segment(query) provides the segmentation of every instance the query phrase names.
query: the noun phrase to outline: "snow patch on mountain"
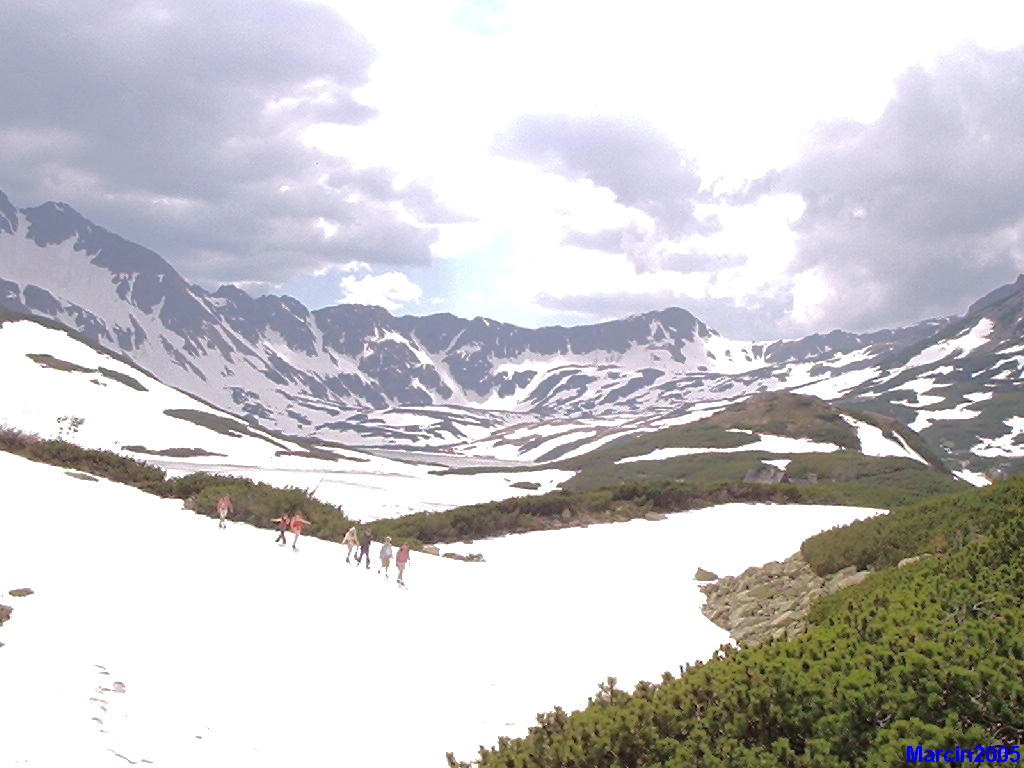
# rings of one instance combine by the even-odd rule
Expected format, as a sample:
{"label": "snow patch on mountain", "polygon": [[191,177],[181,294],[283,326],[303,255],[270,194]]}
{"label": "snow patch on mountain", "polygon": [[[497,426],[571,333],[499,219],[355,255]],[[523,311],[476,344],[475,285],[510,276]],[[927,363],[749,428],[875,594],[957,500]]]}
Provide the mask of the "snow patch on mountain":
{"label": "snow patch on mountain", "polygon": [[964,357],[973,350],[987,343],[994,328],[992,320],[982,317],[976,324],[958,336],[945,340],[927,347],[908,361],[906,368],[911,368],[934,363],[952,356],[959,358]]}
{"label": "snow patch on mountain", "polygon": [[[831,443],[823,443],[804,438],[794,438],[774,435],[758,434],[756,441],[739,446],[724,448],[702,447],[672,447],[656,449],[644,455],[627,457],[618,460],[616,464],[622,464],[643,461],[655,461],[690,455],[710,453],[734,453],[756,451],[781,454],[798,453],[827,453],[839,450],[839,446]],[[747,430],[728,430],[739,432],[750,432]]]}
{"label": "snow patch on mountain", "polygon": [[986,457],[1001,457],[1005,458],[1018,457],[1024,457],[1024,416],[1013,416],[1003,422],[1009,430],[1006,434],[993,438],[983,438],[970,451],[976,455]]}
{"label": "snow patch on mountain", "polygon": [[895,431],[892,438],[886,436],[880,428],[844,414],[839,415],[848,424],[856,429],[860,445],[860,452],[867,456],[908,458],[926,464],[929,464],[922,456],[908,446],[904,439]]}

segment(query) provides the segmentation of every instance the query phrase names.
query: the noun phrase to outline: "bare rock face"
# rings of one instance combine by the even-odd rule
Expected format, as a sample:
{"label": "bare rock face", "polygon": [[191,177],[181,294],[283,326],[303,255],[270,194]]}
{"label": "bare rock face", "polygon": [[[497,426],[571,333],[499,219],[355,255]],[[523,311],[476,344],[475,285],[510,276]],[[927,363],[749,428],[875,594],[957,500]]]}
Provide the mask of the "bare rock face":
{"label": "bare rock face", "polygon": [[34,591],[30,588],[24,587],[26,588],[21,588],[13,589],[9,591],[9,595],[16,597],[25,597],[34,594]]}
{"label": "bare rock face", "polygon": [[825,577],[817,577],[799,553],[781,562],[774,561],[759,567],[751,567],[738,576],[721,578],[700,587],[708,598],[701,611],[714,623],[726,629],[737,642],[755,644],[770,638],[780,639],[794,636],[805,629],[804,619],[812,603],[821,597],[861,582],[869,575],[869,571],[857,571],[853,566]]}
{"label": "bare rock face", "polygon": [[719,579],[718,575],[701,567],[698,567],[695,573],[694,580],[706,582],[711,581],[715,581]]}

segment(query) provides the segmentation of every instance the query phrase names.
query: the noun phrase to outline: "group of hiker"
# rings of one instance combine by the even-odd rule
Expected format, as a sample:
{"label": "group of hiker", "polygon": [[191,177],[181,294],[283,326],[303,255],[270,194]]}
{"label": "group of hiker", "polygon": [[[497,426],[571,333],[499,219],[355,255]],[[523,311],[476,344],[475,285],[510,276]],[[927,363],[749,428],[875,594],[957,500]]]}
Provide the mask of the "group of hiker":
{"label": "group of hiker", "polygon": [[[404,586],[404,572],[410,558],[410,548],[408,543],[404,543],[398,548],[397,555],[393,550],[391,537],[385,537],[379,553],[380,561],[379,573],[383,572],[386,579],[390,578],[390,567],[393,557],[397,570],[397,584]],[[364,560],[366,569],[370,568],[371,555],[372,531],[368,529],[364,530],[361,535],[353,525],[346,534],[342,542],[348,549],[346,563],[352,562],[352,552],[356,549],[355,562],[357,568]],[[311,523],[297,511],[293,513],[284,513],[279,517],[272,520],[278,533],[275,542],[282,546],[286,546],[287,542],[286,534],[290,532],[294,535],[292,549],[297,552],[297,544],[304,526]],[[226,521],[229,515],[233,513],[233,506],[229,495],[225,495],[217,501],[217,510],[219,518],[219,528],[226,528]]]}
{"label": "group of hiker", "polygon": [[[410,558],[410,548],[408,543],[403,543],[395,554],[393,550],[391,536],[386,536],[380,550],[380,566],[377,573],[383,572],[386,578],[390,578],[389,568],[393,557],[397,568],[397,584],[404,586],[404,572]],[[356,549],[355,562],[357,567],[365,560],[365,568],[370,569],[370,548],[372,541],[372,532],[368,529],[363,531],[361,540],[356,527],[352,525],[341,542],[348,548],[346,563],[352,562],[352,551]]]}

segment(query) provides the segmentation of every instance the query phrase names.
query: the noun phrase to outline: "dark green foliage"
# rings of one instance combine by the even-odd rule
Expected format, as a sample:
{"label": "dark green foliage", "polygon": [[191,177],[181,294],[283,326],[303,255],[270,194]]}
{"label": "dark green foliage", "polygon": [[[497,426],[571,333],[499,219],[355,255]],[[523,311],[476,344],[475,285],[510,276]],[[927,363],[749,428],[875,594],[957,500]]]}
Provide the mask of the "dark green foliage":
{"label": "dark green foliage", "polygon": [[311,523],[305,530],[304,534],[327,540],[340,542],[349,528],[357,522],[347,518],[339,507],[315,499],[307,491],[295,488],[280,488],[242,478],[235,478],[199,473],[166,481],[167,495],[185,499],[192,499],[197,513],[215,518],[217,501],[226,494],[231,496],[233,511],[231,520],[246,522],[258,527],[270,528],[274,525],[271,521],[285,513],[299,513]]}
{"label": "dark green foliage", "polygon": [[[418,513],[375,523],[373,527],[383,535],[413,539],[423,543],[442,543],[491,537],[514,533],[602,522],[622,521],[642,517],[653,512],[673,512],[732,502],[801,503],[808,500],[807,488],[790,485],[767,485],[739,483],[699,484],[665,480],[631,482],[582,491],[559,490],[544,494],[469,505],[440,512]],[[809,503],[829,503],[816,494]]]}
{"label": "dark green foliage", "polygon": [[617,485],[578,488],[573,486],[544,494],[469,505],[440,512],[424,512],[378,522],[374,527],[393,537],[407,537],[422,543],[441,543],[499,536],[507,534],[601,522],[622,521],[644,516],[652,512],[674,512],[732,502],[834,504],[888,508],[940,493],[958,490],[962,485],[948,476],[931,470],[916,462],[900,459],[878,459],[851,454],[855,460],[873,468],[878,474],[864,475],[851,482],[828,482],[815,485],[776,484],[772,485],[735,482],[686,482],[658,477],[622,482]]}
{"label": "dark green foliage", "polygon": [[[739,650],[723,647],[709,663],[692,665],[677,679],[666,673],[660,684],[640,683],[631,694],[604,683],[588,708],[570,715],[558,709],[542,716],[523,739],[500,738],[497,748],[480,752],[481,768],[735,768],[880,768],[904,765],[904,744],[936,749],[982,744],[1020,745],[1024,737],[1024,481],[1021,476],[987,492],[973,491],[935,503],[961,524],[949,531],[964,542],[976,531],[985,536],[950,553],[901,569],[888,569],[817,604],[809,630],[797,638]],[[955,508],[960,503],[993,508],[983,521]],[[891,518],[916,515],[912,510],[899,510]],[[469,768],[451,758],[450,765]]]}
{"label": "dark green foliage", "polygon": [[44,440],[12,430],[0,430],[0,449],[29,459],[85,472],[135,487],[162,497],[192,499],[197,513],[215,517],[217,500],[226,493],[231,495],[234,508],[233,518],[261,527],[272,527],[271,520],[284,512],[299,512],[312,524],[306,528],[306,534],[333,541],[341,541],[347,531],[355,522],[347,518],[340,508],[314,499],[306,491],[293,488],[282,489],[245,479],[196,473],[167,481],[163,470],[148,464],[107,451],[85,449],[73,444],[57,440]]}
{"label": "dark green foliage", "polygon": [[160,495],[167,495],[164,485],[165,474],[163,470],[108,451],[87,449],[61,440],[45,440],[13,430],[0,429],[0,449],[32,460],[89,473]]}
{"label": "dark green foliage", "polygon": [[1018,479],[988,487],[922,501],[888,515],[880,516],[823,532],[806,540],[800,548],[804,558],[819,575],[835,572],[853,564],[859,569],[877,569],[896,564],[901,559],[925,552],[945,552],[962,546],[970,539],[1024,508],[1024,483]]}

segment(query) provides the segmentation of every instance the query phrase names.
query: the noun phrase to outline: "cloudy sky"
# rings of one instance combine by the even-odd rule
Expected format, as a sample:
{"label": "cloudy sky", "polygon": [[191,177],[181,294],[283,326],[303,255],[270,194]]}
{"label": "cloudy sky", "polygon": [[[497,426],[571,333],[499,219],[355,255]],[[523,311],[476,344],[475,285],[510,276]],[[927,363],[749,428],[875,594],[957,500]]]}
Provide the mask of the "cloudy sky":
{"label": "cloudy sky", "polygon": [[963,311],[971,301],[1024,270],[1024,16],[1017,2],[862,2],[596,3],[571,0],[327,0],[317,3],[288,0],[5,0],[0,62],[0,186],[19,207],[63,199],[99,224],[159,251],[189,279],[211,288],[229,281],[255,292],[286,292],[315,307],[346,301],[381,304],[398,313],[481,315],[525,325],[577,324],[674,305],[686,307],[723,332],[737,337],[766,338],[834,328],[865,330]]}

